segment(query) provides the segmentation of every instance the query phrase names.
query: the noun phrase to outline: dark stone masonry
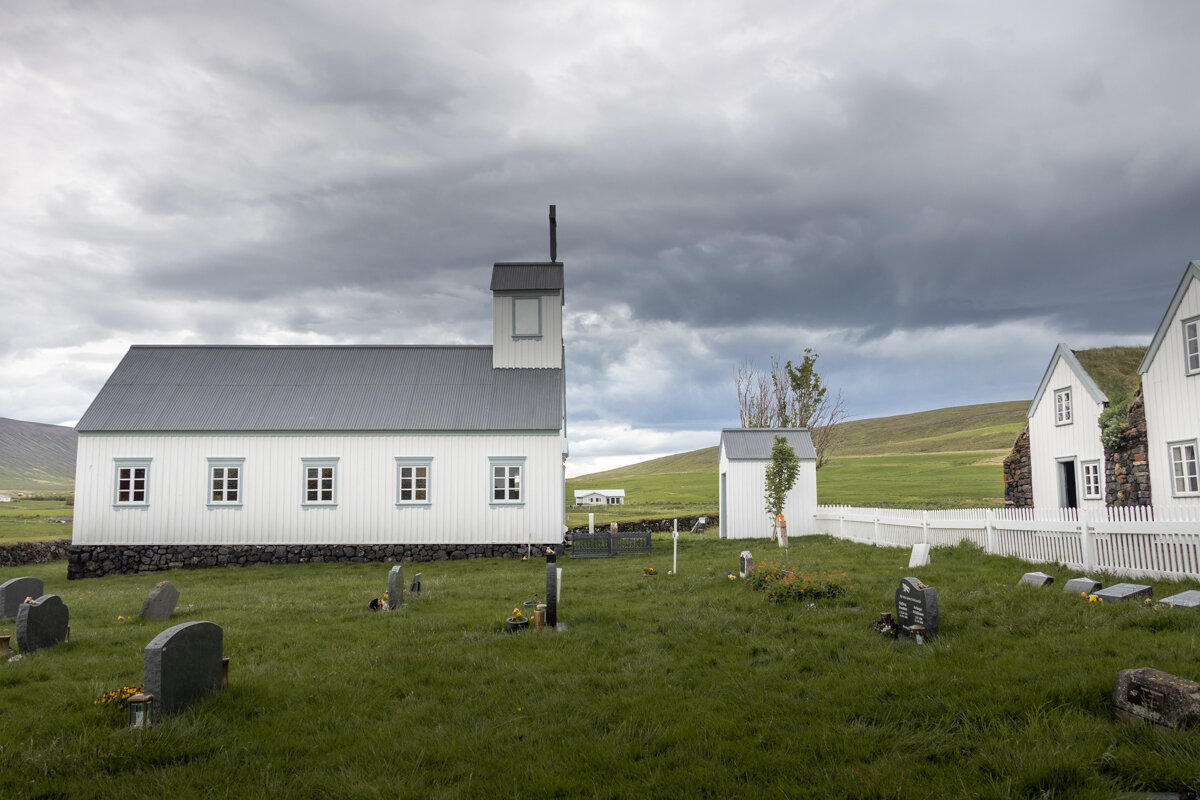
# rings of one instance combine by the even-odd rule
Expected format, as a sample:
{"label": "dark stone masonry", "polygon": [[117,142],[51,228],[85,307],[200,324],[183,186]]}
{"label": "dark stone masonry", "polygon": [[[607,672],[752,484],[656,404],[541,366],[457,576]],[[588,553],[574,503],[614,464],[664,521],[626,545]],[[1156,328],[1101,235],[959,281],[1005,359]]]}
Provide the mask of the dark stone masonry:
{"label": "dark stone masonry", "polygon": [[[719,514],[706,514],[702,515],[663,519],[649,519],[618,523],[618,532],[640,532],[649,527],[652,532],[673,532],[676,519],[678,520],[678,528],[681,534],[688,533],[701,516],[706,518],[708,526],[715,527],[719,525]],[[588,533],[587,524],[569,529],[568,535],[576,533]],[[594,527],[597,532],[608,531],[610,523],[597,522]]]}
{"label": "dark stone masonry", "polygon": [[15,543],[10,545],[0,546],[0,567],[7,567],[35,563],[46,563],[67,558],[71,542],[70,538],[48,541]]}
{"label": "dark stone masonry", "polygon": [[1033,506],[1032,477],[1030,450],[1029,429],[1027,424],[1016,441],[1011,452],[1004,460],[1005,506],[1024,508]]}
{"label": "dark stone masonry", "polygon": [[530,547],[524,544],[449,544],[417,545],[413,544],[303,545],[73,545],[69,547],[67,578],[71,580],[117,574],[131,574],[177,569],[192,569],[309,563],[350,562],[356,563],[429,562],[478,558],[520,558],[530,552],[543,555],[549,546],[561,553],[562,544],[535,543]]}
{"label": "dark stone masonry", "polygon": [[1148,445],[1143,396],[1140,386],[1129,406],[1126,424],[1122,427],[1123,447],[1115,452],[1105,448],[1105,503],[1110,506],[1129,506],[1152,505],[1151,488],[1147,456]]}

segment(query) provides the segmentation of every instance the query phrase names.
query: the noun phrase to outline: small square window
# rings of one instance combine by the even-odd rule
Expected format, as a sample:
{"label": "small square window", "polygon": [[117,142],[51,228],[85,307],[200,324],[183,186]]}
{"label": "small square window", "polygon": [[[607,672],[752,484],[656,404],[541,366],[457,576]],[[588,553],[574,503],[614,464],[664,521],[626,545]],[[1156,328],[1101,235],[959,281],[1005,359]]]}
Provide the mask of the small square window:
{"label": "small square window", "polygon": [[427,505],[431,503],[432,458],[405,458],[397,457],[397,505]]}
{"label": "small square window", "polygon": [[121,506],[148,506],[149,496],[150,459],[114,459],[115,470],[114,493],[114,505]]}
{"label": "small square window", "polygon": [[244,472],[244,458],[209,458],[208,462],[209,470],[208,493],[208,506],[238,506],[242,504]]}
{"label": "small square window", "polygon": [[1190,375],[1200,373],[1200,318],[1194,318],[1183,322],[1186,375]]}
{"label": "small square window", "polygon": [[1200,494],[1200,471],[1197,458],[1197,442],[1193,440],[1188,442],[1179,442],[1169,444],[1172,471],[1173,495],[1178,496],[1186,496]]}
{"label": "small square window", "polygon": [[1062,425],[1070,424],[1072,420],[1071,395],[1071,390],[1069,387],[1055,391],[1055,425]]}
{"label": "small square window", "polygon": [[524,502],[523,486],[524,458],[493,458],[490,462],[490,501],[493,505],[498,504],[520,504]]}
{"label": "small square window", "polygon": [[304,476],[303,505],[337,505],[337,481],[338,459],[302,459]]}
{"label": "small square window", "polygon": [[1085,499],[1100,499],[1102,482],[1101,479],[1100,462],[1096,461],[1090,462],[1082,462],[1082,467]]}

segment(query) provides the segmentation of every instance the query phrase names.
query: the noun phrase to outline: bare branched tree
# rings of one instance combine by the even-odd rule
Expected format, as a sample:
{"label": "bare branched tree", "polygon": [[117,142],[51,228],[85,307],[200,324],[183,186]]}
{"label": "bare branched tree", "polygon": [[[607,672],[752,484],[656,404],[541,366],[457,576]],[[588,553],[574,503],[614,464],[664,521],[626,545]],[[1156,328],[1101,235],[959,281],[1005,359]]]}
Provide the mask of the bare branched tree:
{"label": "bare branched tree", "polygon": [[740,425],[746,428],[809,428],[817,455],[817,468],[824,466],[836,448],[841,434],[839,426],[848,416],[842,393],[832,397],[814,367],[818,355],[807,347],[798,365],[790,361],[782,363],[772,355],[769,371],[763,371],[747,360],[735,369],[734,380],[738,398]]}

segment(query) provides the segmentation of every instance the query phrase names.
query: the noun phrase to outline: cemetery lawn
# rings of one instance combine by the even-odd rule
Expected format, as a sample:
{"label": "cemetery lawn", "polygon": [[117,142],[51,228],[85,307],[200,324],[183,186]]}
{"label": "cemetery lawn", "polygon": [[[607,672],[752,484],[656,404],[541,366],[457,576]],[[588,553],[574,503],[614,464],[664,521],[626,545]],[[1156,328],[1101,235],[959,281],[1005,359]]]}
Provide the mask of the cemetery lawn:
{"label": "cemetery lawn", "polygon": [[[516,604],[544,591],[544,561],[482,560],[404,565],[405,578],[424,572],[424,593],[397,613],[371,614],[366,602],[384,591],[389,564],[321,564],[157,573],[67,582],[65,562],[2,570],[4,579],[32,574],[70,606],[71,641],[0,665],[0,791],[7,797],[468,798],[482,797],[1103,798],[1200,784],[1200,729],[1174,731],[1116,722],[1109,707],[1117,670],[1148,665],[1193,680],[1200,678],[1200,610],[1094,603],[1061,592],[1069,570],[981,554],[969,546],[933,550],[931,567],[908,570],[908,550],[876,548],[817,536],[792,539],[791,560],[796,569],[846,571],[847,595],[838,599],[776,606],[727,575],[743,549],[774,558],[780,551],[767,541],[721,541],[711,532],[679,537],[679,575],[671,575],[671,537],[656,535],[652,555],[608,560],[559,560],[564,574],[560,619],[568,630],[504,633],[502,622]],[[141,682],[144,645],[169,625],[136,619],[143,597],[164,577],[181,589],[173,623],[206,619],[222,625],[232,684],[151,730],[122,731],[119,713],[92,701],[105,691]],[[903,576],[915,574],[939,591],[942,636],[925,646],[884,638],[871,627]],[[1057,577],[1046,590],[1014,585],[1023,573],[1039,568]],[[1195,582],[1152,581],[1158,598],[1197,586]],[[15,633],[12,620],[0,622],[0,633]]]}
{"label": "cemetery lawn", "polygon": [[[16,500],[6,503],[0,503],[0,545],[22,542],[67,539],[72,537],[72,527],[73,507],[65,498],[51,500]],[[68,520],[65,522],[58,522],[54,520]]]}

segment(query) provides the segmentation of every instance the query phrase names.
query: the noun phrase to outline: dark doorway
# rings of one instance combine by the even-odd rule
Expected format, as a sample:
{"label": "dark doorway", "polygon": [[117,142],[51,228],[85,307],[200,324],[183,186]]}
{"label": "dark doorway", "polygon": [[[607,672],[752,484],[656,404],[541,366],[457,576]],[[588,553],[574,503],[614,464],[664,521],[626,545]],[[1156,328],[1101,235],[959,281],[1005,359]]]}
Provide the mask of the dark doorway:
{"label": "dark doorway", "polygon": [[1059,461],[1060,475],[1060,505],[1065,508],[1077,508],[1076,464],[1073,460]]}

